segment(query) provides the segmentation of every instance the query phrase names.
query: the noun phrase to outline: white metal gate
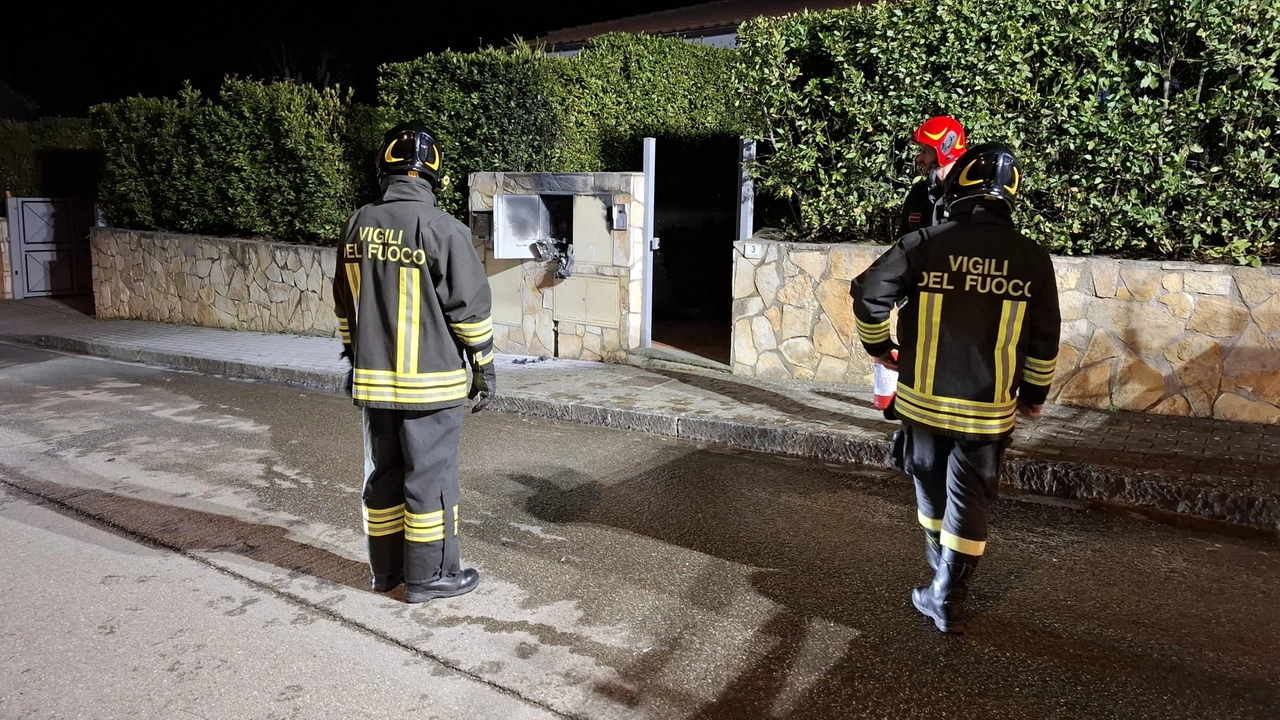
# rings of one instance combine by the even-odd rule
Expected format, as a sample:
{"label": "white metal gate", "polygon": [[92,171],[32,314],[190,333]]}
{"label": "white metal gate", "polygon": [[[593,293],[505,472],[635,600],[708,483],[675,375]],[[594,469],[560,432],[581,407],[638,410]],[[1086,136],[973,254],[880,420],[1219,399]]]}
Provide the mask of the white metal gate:
{"label": "white metal gate", "polygon": [[14,298],[73,295],[91,293],[92,287],[89,229],[95,224],[96,214],[93,202],[80,200],[41,198],[11,198],[7,198]]}

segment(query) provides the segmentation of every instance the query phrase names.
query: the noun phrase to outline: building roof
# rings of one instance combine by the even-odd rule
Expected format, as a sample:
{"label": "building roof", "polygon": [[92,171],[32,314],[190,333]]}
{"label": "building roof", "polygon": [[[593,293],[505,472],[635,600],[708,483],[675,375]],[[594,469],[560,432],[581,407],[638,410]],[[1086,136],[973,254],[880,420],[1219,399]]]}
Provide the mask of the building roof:
{"label": "building roof", "polygon": [[544,44],[555,47],[581,44],[597,36],[614,32],[643,33],[662,35],[708,34],[712,31],[735,31],[740,24],[757,16],[779,16],[806,10],[819,11],[863,4],[869,0],[719,0],[696,5],[556,30],[530,41],[532,45]]}

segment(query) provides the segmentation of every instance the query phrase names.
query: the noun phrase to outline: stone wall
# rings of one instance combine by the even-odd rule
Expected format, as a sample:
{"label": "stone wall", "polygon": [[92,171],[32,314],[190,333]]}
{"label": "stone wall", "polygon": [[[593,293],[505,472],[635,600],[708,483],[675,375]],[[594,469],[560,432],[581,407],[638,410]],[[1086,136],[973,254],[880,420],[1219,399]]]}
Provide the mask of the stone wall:
{"label": "stone wall", "polygon": [[179,324],[303,335],[334,336],[337,332],[331,291],[337,253],[333,248],[93,227],[90,240],[96,317],[147,320]]}
{"label": "stone wall", "polygon": [[[1049,399],[1067,405],[1278,424],[1280,420],[1280,267],[1252,268],[1172,262],[1145,262],[1095,258],[1055,257],[1063,322],[1057,372]],[[870,384],[872,365],[857,340],[848,283],[886,249],[878,246],[783,243],[751,239],[762,250],[761,257],[749,260],[744,253],[747,241],[735,243],[732,368],[736,374]]]}
{"label": "stone wall", "polygon": [[[628,350],[640,346],[643,259],[644,177],[643,173],[510,173],[486,172],[471,174],[469,206],[474,243],[484,248],[484,260],[494,296],[494,339],[496,352],[575,359],[625,362]],[[485,224],[476,222],[477,216],[487,216],[491,223],[497,194],[518,195],[612,195],[613,202],[628,207],[628,227],[611,231],[612,251],[607,258],[592,262],[578,254],[569,280],[554,277],[556,265],[535,260],[495,259],[492,232],[479,229]],[[599,322],[564,320],[564,294],[571,289],[576,290],[584,280],[598,283],[610,298]],[[557,309],[557,294],[561,294],[561,306]]]}
{"label": "stone wall", "polygon": [[10,247],[8,231],[8,218],[0,218],[0,299],[10,299],[14,298],[13,289],[13,270],[10,259]]}

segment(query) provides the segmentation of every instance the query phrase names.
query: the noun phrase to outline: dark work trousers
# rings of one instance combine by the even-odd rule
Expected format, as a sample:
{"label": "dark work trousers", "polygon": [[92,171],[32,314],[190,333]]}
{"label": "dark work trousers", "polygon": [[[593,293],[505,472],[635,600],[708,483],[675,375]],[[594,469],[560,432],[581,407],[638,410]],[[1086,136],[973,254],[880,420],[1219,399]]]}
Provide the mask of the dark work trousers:
{"label": "dark work trousers", "polygon": [[402,574],[408,585],[427,583],[460,571],[457,508],[460,493],[458,455],[464,408],[460,406],[441,410],[422,412],[364,408],[365,479],[362,500],[371,570],[376,580],[389,580]]}
{"label": "dark work trousers", "polygon": [[927,530],[941,533],[941,545],[966,555],[979,556],[984,554],[988,531],[989,505],[997,496],[1000,468],[1009,439],[990,441],[962,440],[936,433],[924,428],[904,425],[906,472],[914,479],[919,522]]}

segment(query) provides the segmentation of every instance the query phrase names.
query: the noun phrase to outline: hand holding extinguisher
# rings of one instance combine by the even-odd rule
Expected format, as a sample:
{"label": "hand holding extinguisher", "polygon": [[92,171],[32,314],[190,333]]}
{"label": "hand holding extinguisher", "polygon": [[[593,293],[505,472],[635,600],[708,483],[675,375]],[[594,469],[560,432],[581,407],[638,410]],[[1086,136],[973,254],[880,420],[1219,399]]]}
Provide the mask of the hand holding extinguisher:
{"label": "hand holding extinguisher", "polygon": [[896,417],[890,417],[890,408],[896,395],[896,388],[898,377],[898,351],[895,349],[875,358],[873,372],[873,388],[874,404],[877,409],[884,411],[887,418],[892,419]]}

